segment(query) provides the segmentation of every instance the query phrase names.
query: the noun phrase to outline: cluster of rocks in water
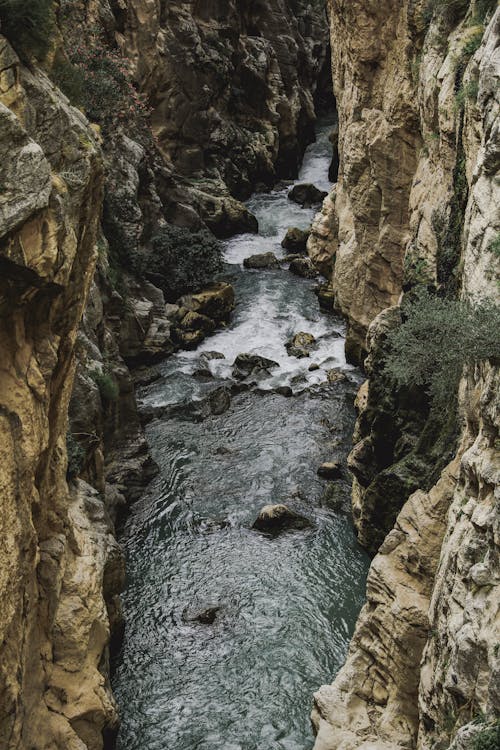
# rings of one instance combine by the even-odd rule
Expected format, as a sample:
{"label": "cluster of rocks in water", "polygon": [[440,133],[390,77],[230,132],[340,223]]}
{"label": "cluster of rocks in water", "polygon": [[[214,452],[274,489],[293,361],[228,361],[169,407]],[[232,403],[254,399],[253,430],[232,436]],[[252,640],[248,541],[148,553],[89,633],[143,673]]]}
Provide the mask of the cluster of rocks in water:
{"label": "cluster of rocks in water", "polygon": [[[283,264],[288,264],[289,269],[293,274],[306,279],[316,279],[319,275],[319,270],[313,262],[307,255],[308,240],[311,233],[311,229],[301,229],[297,227],[289,227],[281,243],[282,247],[290,252],[282,258],[279,258],[271,251],[250,256],[243,261],[244,268],[255,270],[280,270]],[[299,204],[304,208],[308,208],[320,204],[328,194],[309,183],[295,185],[287,194],[290,200]],[[328,300],[328,308],[323,295],[324,303],[323,308],[332,310],[333,306],[333,299]]]}

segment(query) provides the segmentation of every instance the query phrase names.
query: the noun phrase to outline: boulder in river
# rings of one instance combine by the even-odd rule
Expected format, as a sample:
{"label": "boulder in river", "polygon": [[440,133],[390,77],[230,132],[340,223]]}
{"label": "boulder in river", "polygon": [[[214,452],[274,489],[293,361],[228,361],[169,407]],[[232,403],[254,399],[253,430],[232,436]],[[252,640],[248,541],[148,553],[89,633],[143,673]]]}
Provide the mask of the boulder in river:
{"label": "boulder in river", "polygon": [[312,262],[308,257],[302,257],[293,260],[290,264],[289,269],[292,273],[303,278],[312,279],[316,278],[318,276],[318,272],[316,268]]}
{"label": "boulder in river", "polygon": [[203,624],[211,625],[215,622],[217,615],[221,608],[218,606],[211,606],[206,608],[197,610],[186,608],[182,615],[183,620],[187,622],[196,622]]}
{"label": "boulder in river", "polygon": [[333,384],[333,383],[342,382],[346,380],[347,378],[346,374],[341,370],[337,368],[327,370],[327,375],[328,383]]}
{"label": "boulder in river", "polygon": [[316,342],[315,338],[312,334],[304,332],[299,332],[293,336],[293,337],[286,345],[287,353],[291,356],[298,358],[303,358],[308,357]]}
{"label": "boulder in river", "polygon": [[230,314],[234,308],[235,300],[234,289],[230,284],[223,282],[215,283],[198,293],[185,295],[179,299],[177,303],[181,308],[198,313],[212,319],[216,323],[225,322],[229,320]]}
{"label": "boulder in river", "polygon": [[288,194],[288,199],[300,205],[304,208],[308,208],[321,203],[328,194],[327,192],[319,190],[316,186],[310,183],[296,184]]}
{"label": "boulder in river", "polygon": [[252,374],[259,372],[264,372],[269,374],[271,369],[279,367],[279,363],[258,355],[246,353],[242,353],[237,356],[233,364],[233,376],[237,379],[242,380]]}
{"label": "boulder in river", "polygon": [[334,293],[332,288],[328,283],[320,285],[314,290],[319,302],[320,309],[326,311],[331,312],[334,308],[334,304],[335,300]]}
{"label": "boulder in river", "polygon": [[271,252],[266,252],[268,253],[256,254],[244,259],[243,264],[246,269],[266,270],[273,270],[280,269],[280,264],[278,259],[275,254]]}
{"label": "boulder in river", "polygon": [[288,229],[284,238],[281,243],[282,247],[295,253],[305,253],[307,249],[307,241],[311,230],[302,230],[296,227],[293,227]]}
{"label": "boulder in river", "polygon": [[179,327],[185,331],[202,331],[205,333],[212,333],[215,329],[215,324],[214,320],[207,316],[193,311],[189,311],[180,322]]}
{"label": "boulder in river", "polygon": [[301,530],[309,528],[313,525],[309,519],[294,511],[284,504],[276,504],[263,507],[254,523],[252,527],[255,530],[275,535],[288,531]]}
{"label": "boulder in river", "polygon": [[218,416],[226,412],[229,408],[231,404],[231,397],[228,387],[222,386],[210,392],[203,402],[210,415]]}
{"label": "boulder in river", "polygon": [[332,461],[330,462],[326,462],[320,465],[317,472],[319,477],[332,480],[342,478],[344,473],[341,463],[337,461]]}

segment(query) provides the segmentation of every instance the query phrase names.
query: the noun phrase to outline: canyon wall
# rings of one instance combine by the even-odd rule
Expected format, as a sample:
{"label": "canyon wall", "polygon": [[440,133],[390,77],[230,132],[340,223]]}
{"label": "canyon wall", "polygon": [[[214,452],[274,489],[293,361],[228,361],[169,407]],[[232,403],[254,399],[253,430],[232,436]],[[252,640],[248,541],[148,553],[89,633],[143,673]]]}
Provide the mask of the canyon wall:
{"label": "canyon wall", "polygon": [[361,543],[376,553],[367,581],[367,602],[360,615],[345,664],[331,686],[324,686],[316,693],[313,719],[317,732],[315,750],[472,749],[475,736],[485,732],[485,723],[500,716],[500,655],[498,486],[500,477],[499,437],[498,362],[488,361],[466,368],[460,386],[457,421],[444,414],[433,418],[425,392],[403,395],[383,372],[388,333],[401,325],[402,313],[398,303],[420,285],[435,287],[444,295],[498,302],[499,259],[495,248],[500,230],[499,153],[500,12],[494,3],[435,4],[402,2],[380,4],[330,2],[335,92],[339,105],[340,170],[338,183],[322,210],[323,257],[329,253],[333,264],[332,282],[336,306],[349,317],[348,353],[356,360],[368,353],[366,367],[369,378],[358,395],[359,417],[349,464],[354,475],[353,512]]}
{"label": "canyon wall", "polygon": [[2,203],[0,229],[2,363],[0,369],[2,528],[1,578],[0,741],[1,748],[76,748],[101,746],[103,729],[116,725],[117,715],[104,667],[110,626],[108,612],[117,607],[115,598],[124,572],[120,553],[101,496],[83,482],[69,489],[66,480],[66,446],[67,416],[75,365],[75,341],[96,261],[96,243],[103,189],[103,165],[98,136],[82,115],[67,104],[45,74],[24,67],[10,45],[2,38],[0,43],[1,71],[0,78]]}
{"label": "canyon wall", "polygon": [[[113,744],[119,718],[109,684],[109,647],[123,629],[119,595],[124,583],[124,560],[114,536],[114,521],[155,473],[138,414],[135,385],[155,374],[148,368],[181,346],[192,347],[228,317],[235,303],[231,286],[222,283],[198,295],[182,297],[182,304],[166,304],[164,293],[137,270],[136,259],[147,251],[156,232],[173,225],[195,231],[207,228],[222,237],[239,230],[256,231],[256,221],[241,201],[257,185],[295,174],[304,150],[313,137],[315,107],[329,106],[329,41],[324,9],[299,0],[264,2],[165,3],[134,0],[64,0],[54,5],[54,24],[43,55],[26,49],[25,27],[0,39],[0,183],[0,286],[2,357],[0,373],[2,540],[0,583],[0,749],[96,750]],[[121,82],[130,76],[131,107],[139,96],[146,104],[142,125],[111,122],[118,103],[101,73],[110,68]],[[92,112],[80,100],[83,68],[100,64]],[[93,126],[82,112],[103,114]]]}

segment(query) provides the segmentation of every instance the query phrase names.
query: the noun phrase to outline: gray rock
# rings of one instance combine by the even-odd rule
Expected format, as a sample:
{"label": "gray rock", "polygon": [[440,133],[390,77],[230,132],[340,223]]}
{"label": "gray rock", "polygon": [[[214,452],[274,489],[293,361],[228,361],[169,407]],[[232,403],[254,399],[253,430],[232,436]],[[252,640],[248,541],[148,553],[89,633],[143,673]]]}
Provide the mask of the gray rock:
{"label": "gray rock", "polygon": [[271,252],[266,253],[253,255],[247,258],[245,258],[243,264],[246,269],[266,270],[270,269],[273,270],[280,269],[280,264],[275,254]]}
{"label": "gray rock", "polygon": [[233,376],[237,379],[242,380],[253,374],[260,373],[258,372],[269,374],[270,370],[279,367],[279,363],[261,356],[245,353],[243,353],[238,355],[233,364]]}
{"label": "gray rock", "polygon": [[307,250],[307,241],[311,230],[302,230],[296,227],[288,229],[286,234],[281,243],[282,247],[294,253],[305,253]]}
{"label": "gray rock", "polygon": [[304,207],[309,207],[320,204],[329,193],[320,190],[310,183],[302,183],[294,186],[288,194],[288,199]]}
{"label": "gray rock", "polygon": [[263,507],[254,523],[252,527],[255,530],[270,534],[275,536],[287,531],[303,530],[312,527],[312,523],[309,519],[294,511],[284,504],[276,504]]}
{"label": "gray rock", "polygon": [[317,278],[318,274],[319,276],[317,269],[309,258],[299,258],[293,260],[290,264],[289,269],[293,274],[299,276],[303,278],[312,279]]}
{"label": "gray rock", "polygon": [[343,469],[341,464],[337,461],[330,462],[326,462],[320,465],[317,472],[319,477],[331,480],[335,479],[339,479],[343,477]]}

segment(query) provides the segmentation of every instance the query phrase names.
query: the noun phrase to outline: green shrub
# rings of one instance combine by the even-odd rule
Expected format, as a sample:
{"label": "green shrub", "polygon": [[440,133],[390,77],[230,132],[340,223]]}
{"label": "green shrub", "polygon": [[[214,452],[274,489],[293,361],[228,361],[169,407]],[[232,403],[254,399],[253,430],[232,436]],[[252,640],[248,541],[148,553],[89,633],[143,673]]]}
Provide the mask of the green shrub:
{"label": "green shrub", "polygon": [[498,0],[476,0],[475,11],[475,18],[480,22],[484,23],[495,11],[498,5]]}
{"label": "green shrub", "polygon": [[0,31],[11,43],[22,58],[27,59],[34,57],[39,60],[44,59],[48,51],[54,26],[53,0],[0,0]]}
{"label": "green shrub", "polygon": [[184,228],[167,226],[160,229],[151,242],[151,250],[140,258],[140,272],[163,290],[168,300],[175,300],[184,293],[198,291],[211,282],[222,269],[222,248],[220,242],[207,231],[192,232]]}
{"label": "green shrub", "polygon": [[434,16],[439,14],[447,24],[454,24],[463,18],[469,6],[468,0],[429,0],[424,11],[424,20],[428,26]]}
{"label": "green shrub", "polygon": [[488,246],[488,250],[498,259],[500,259],[500,233],[497,233],[496,237],[492,240]]}
{"label": "green shrub", "polygon": [[142,127],[149,114],[145,97],[136,91],[128,66],[128,60],[107,44],[99,31],[94,30],[84,38],[73,40],[70,32],[66,59],[56,61],[52,71],[52,78],[74,105],[82,108],[91,120],[101,125],[105,131],[109,131],[118,124],[125,124],[129,130]]}
{"label": "green shrub", "polygon": [[105,371],[94,370],[91,373],[92,378],[98,387],[100,395],[103,401],[108,402],[112,402],[117,401],[119,394],[119,388],[117,383],[113,376],[109,372]]}
{"label": "green shrub", "polygon": [[66,479],[70,480],[78,476],[82,470],[85,457],[85,450],[75,439],[72,433],[68,430],[66,437],[67,461],[68,459]]}
{"label": "green shrub", "polygon": [[403,308],[404,323],[388,335],[389,350],[384,367],[386,374],[400,386],[425,388],[430,397],[433,409],[445,410],[455,397],[464,365],[490,358],[500,358],[500,341],[498,334],[500,327],[500,307],[491,303],[482,303],[474,307],[458,300],[450,300],[431,295],[427,290],[420,289]]}
{"label": "green shrub", "polygon": [[479,91],[478,81],[472,80],[461,86],[455,96],[454,105],[455,111],[460,111],[464,108],[466,100],[476,101]]}
{"label": "green shrub", "polygon": [[480,46],[483,38],[484,33],[484,29],[482,26],[476,30],[469,37],[463,46],[461,50],[461,55],[469,59],[473,56]]}
{"label": "green shrub", "polygon": [[472,750],[498,750],[500,747],[500,720],[494,723],[494,724],[487,727],[473,738]]}

